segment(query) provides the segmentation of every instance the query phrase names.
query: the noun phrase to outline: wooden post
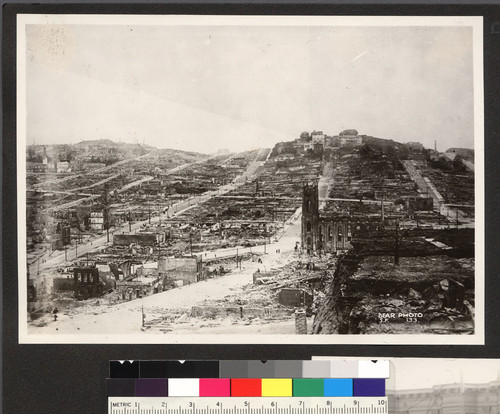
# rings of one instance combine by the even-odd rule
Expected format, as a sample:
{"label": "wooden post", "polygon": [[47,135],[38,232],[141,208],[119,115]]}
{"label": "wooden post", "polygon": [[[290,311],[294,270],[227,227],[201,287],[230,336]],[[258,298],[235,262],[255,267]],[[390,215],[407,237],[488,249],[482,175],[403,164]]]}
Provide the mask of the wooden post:
{"label": "wooden post", "polygon": [[296,334],[304,335],[307,334],[307,322],[306,313],[305,309],[299,309],[295,311],[295,324]]}

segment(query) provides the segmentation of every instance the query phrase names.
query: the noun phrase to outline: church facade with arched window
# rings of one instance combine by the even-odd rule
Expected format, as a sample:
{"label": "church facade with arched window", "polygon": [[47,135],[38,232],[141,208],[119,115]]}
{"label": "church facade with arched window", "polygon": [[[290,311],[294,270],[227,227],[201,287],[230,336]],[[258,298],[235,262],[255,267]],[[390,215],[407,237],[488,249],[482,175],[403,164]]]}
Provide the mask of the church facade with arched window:
{"label": "church facade with arched window", "polygon": [[376,219],[368,217],[352,216],[345,213],[338,213],[330,214],[321,211],[319,207],[319,196],[317,184],[306,183],[303,187],[302,214],[302,225],[301,238],[302,248],[309,253],[315,252],[328,252],[333,253],[347,250],[352,247],[350,242],[356,234],[365,232],[366,233],[379,230],[379,218]]}

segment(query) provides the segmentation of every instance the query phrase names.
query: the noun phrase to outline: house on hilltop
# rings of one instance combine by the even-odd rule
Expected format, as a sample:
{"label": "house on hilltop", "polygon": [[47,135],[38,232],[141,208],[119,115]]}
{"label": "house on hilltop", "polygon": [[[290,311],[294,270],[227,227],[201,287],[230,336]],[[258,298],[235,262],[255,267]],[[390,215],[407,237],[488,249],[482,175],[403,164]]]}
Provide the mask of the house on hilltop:
{"label": "house on hilltop", "polygon": [[361,146],[362,144],[362,136],[358,135],[358,131],[354,129],[349,129],[342,131],[339,135],[340,145],[343,146]]}

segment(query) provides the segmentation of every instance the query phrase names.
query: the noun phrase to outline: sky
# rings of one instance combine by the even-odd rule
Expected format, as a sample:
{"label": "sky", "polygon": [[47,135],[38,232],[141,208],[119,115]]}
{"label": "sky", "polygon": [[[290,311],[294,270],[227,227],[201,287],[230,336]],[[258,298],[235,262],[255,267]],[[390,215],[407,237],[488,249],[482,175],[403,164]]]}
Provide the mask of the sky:
{"label": "sky", "polygon": [[209,153],[222,149],[238,151],[260,147],[272,147],[277,142],[297,138],[302,131],[322,130],[329,135],[337,135],[341,130],[354,128],[363,134],[405,142],[418,141],[433,149],[435,139],[440,151],[452,147],[473,147],[474,139],[472,32],[471,27],[293,26],[227,26],[97,25],[85,24],[49,25],[33,24],[26,26],[26,138],[27,144],[73,143],[88,139],[110,139],[116,141],[145,143],[160,148],[170,148]]}

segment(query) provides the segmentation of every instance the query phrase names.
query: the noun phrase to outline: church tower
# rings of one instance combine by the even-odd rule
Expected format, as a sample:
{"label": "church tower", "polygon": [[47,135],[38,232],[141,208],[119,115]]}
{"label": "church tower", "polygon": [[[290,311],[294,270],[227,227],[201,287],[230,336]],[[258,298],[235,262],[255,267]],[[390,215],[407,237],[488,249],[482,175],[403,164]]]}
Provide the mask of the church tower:
{"label": "church tower", "polygon": [[318,245],[318,234],[319,212],[319,204],[318,187],[317,183],[306,183],[303,187],[302,216],[302,248],[307,250],[308,254],[317,249]]}

